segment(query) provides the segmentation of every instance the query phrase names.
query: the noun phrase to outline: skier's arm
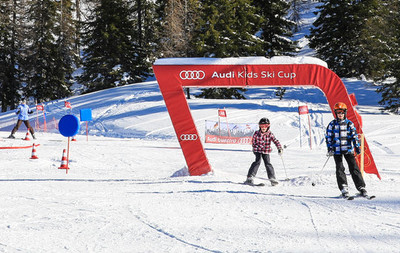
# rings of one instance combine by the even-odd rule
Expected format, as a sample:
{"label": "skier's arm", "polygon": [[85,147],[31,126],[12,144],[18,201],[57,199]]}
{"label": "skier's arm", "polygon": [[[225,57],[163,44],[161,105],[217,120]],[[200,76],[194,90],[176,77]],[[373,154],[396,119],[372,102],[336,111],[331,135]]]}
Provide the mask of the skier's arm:
{"label": "skier's arm", "polygon": [[355,127],[353,123],[352,122],[348,124],[350,125],[349,126],[350,134],[352,141],[354,147],[357,154],[360,154],[361,152],[360,148],[360,144],[357,132]]}
{"label": "skier's arm", "polygon": [[18,115],[20,112],[21,114],[21,106],[18,106],[16,112],[14,112]]}
{"label": "skier's arm", "polygon": [[271,133],[271,139],[277,148],[279,153],[283,152],[281,151],[283,150],[281,145],[278,139]]}
{"label": "skier's arm", "polygon": [[260,147],[258,138],[257,131],[253,134],[252,141],[252,145],[253,149],[256,149]]}
{"label": "skier's arm", "polygon": [[333,140],[332,141],[333,135],[333,122],[329,123],[329,124],[326,129],[326,134],[325,138],[328,151],[328,152],[332,150],[333,150],[332,142]]}

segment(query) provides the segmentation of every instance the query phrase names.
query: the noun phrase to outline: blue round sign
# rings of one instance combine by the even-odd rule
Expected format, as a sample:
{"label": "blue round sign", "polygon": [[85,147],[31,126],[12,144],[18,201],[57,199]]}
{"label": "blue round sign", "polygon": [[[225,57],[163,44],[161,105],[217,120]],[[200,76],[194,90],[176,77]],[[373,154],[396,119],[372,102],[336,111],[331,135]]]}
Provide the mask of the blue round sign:
{"label": "blue round sign", "polygon": [[72,137],[76,135],[79,131],[80,127],[80,123],[78,118],[76,116],[72,115],[66,115],[62,117],[59,122],[59,132],[65,137]]}

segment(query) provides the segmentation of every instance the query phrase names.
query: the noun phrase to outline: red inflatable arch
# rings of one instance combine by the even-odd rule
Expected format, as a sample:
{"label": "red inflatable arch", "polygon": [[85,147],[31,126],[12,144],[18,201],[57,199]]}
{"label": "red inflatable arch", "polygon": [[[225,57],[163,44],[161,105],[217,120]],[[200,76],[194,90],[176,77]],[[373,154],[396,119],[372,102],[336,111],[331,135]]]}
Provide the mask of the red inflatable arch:
{"label": "red inflatable arch", "polygon": [[[348,107],[347,116],[355,125],[359,134],[363,133],[351,100],[345,86],[341,80],[335,73],[328,69],[326,63],[318,59],[310,57],[283,57],[268,58],[260,57],[216,58],[168,58],[156,60],[153,65],[153,69],[170,116],[189,170],[190,175],[200,175],[208,173],[212,170],[206,155],[184,94],[183,87],[241,87],[239,88],[270,86],[313,86],[319,88],[325,95],[332,110],[335,103],[344,102]],[[365,149],[364,172],[375,174],[380,178],[373,158],[365,139]]]}

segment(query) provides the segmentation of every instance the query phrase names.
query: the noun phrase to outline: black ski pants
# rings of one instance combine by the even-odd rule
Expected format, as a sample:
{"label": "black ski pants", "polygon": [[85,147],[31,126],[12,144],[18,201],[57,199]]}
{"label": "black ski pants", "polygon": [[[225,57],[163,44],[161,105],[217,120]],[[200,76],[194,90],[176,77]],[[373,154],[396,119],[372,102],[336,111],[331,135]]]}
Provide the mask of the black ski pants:
{"label": "black ski pants", "polygon": [[355,154],[349,153],[347,154],[334,155],[334,158],[336,166],[336,176],[339,189],[341,190],[345,187],[343,185],[348,186],[347,182],[347,178],[345,172],[345,168],[343,164],[343,157],[344,157],[348,165],[350,174],[351,174],[352,179],[358,191],[361,187],[365,187],[365,183],[359,168],[357,164],[354,155]]}
{"label": "black ski pants", "polygon": [[29,120],[18,120],[15,126],[12,130],[11,134],[15,134],[15,132],[17,132],[19,128],[22,123],[23,122],[28,130],[29,130],[32,135],[34,135],[34,131],[29,122]]}
{"label": "black ski pants", "polygon": [[271,163],[270,162],[270,156],[269,154],[265,154],[259,153],[254,152],[255,157],[255,161],[251,164],[247,177],[254,177],[257,173],[259,167],[261,163],[261,158],[263,159],[269,179],[275,179],[275,174],[274,169]]}

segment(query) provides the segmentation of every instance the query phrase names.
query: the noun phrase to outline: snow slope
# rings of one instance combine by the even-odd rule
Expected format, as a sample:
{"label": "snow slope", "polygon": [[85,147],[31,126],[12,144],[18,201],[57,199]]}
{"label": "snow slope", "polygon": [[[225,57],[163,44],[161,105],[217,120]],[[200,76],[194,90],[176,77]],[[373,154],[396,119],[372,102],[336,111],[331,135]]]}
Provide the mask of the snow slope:
{"label": "snow slope", "polygon": [[[92,108],[94,121],[90,122],[88,139],[83,123],[76,142],[71,142],[69,172],[59,169],[63,149],[67,148],[67,139],[59,134],[54,123],[69,112],[64,107],[64,101],[53,101],[46,104],[47,132],[39,131],[35,140],[38,159],[31,159],[32,149],[0,149],[0,252],[400,252],[400,172],[399,168],[400,146],[399,115],[383,114],[379,109],[379,98],[372,84],[354,79],[344,79],[349,93],[355,93],[359,104],[358,109],[363,118],[363,129],[382,179],[366,174],[367,191],[378,196],[373,201],[360,198],[351,201],[341,200],[336,184],[334,162],[330,159],[324,169],[326,149],[323,139],[325,127],[332,118],[327,102],[318,89],[288,89],[283,101],[274,97],[274,88],[251,89],[247,92],[248,100],[220,100],[192,99],[188,101],[200,134],[204,134],[205,120],[217,120],[217,109],[226,107],[229,122],[257,122],[262,117],[268,117],[272,124],[271,129],[281,143],[287,146],[281,159],[275,148],[271,156],[280,185],[273,187],[268,185],[264,166],[260,167],[256,181],[267,183],[266,187],[252,187],[241,184],[254,157],[249,145],[203,144],[214,171],[211,175],[191,177],[184,174],[185,162],[156,81],[150,81],[73,97],[69,100],[73,106],[72,113],[78,116],[80,109]],[[16,140],[6,139],[17,119],[13,112],[0,113],[0,148],[32,145],[33,141],[24,141],[26,130],[23,125],[18,132]],[[297,107],[306,103],[310,107],[312,126],[312,150],[308,145],[308,122],[302,117],[302,143],[301,148]],[[351,193],[356,193],[352,180],[348,176]],[[30,121],[34,125],[36,114]]]}

